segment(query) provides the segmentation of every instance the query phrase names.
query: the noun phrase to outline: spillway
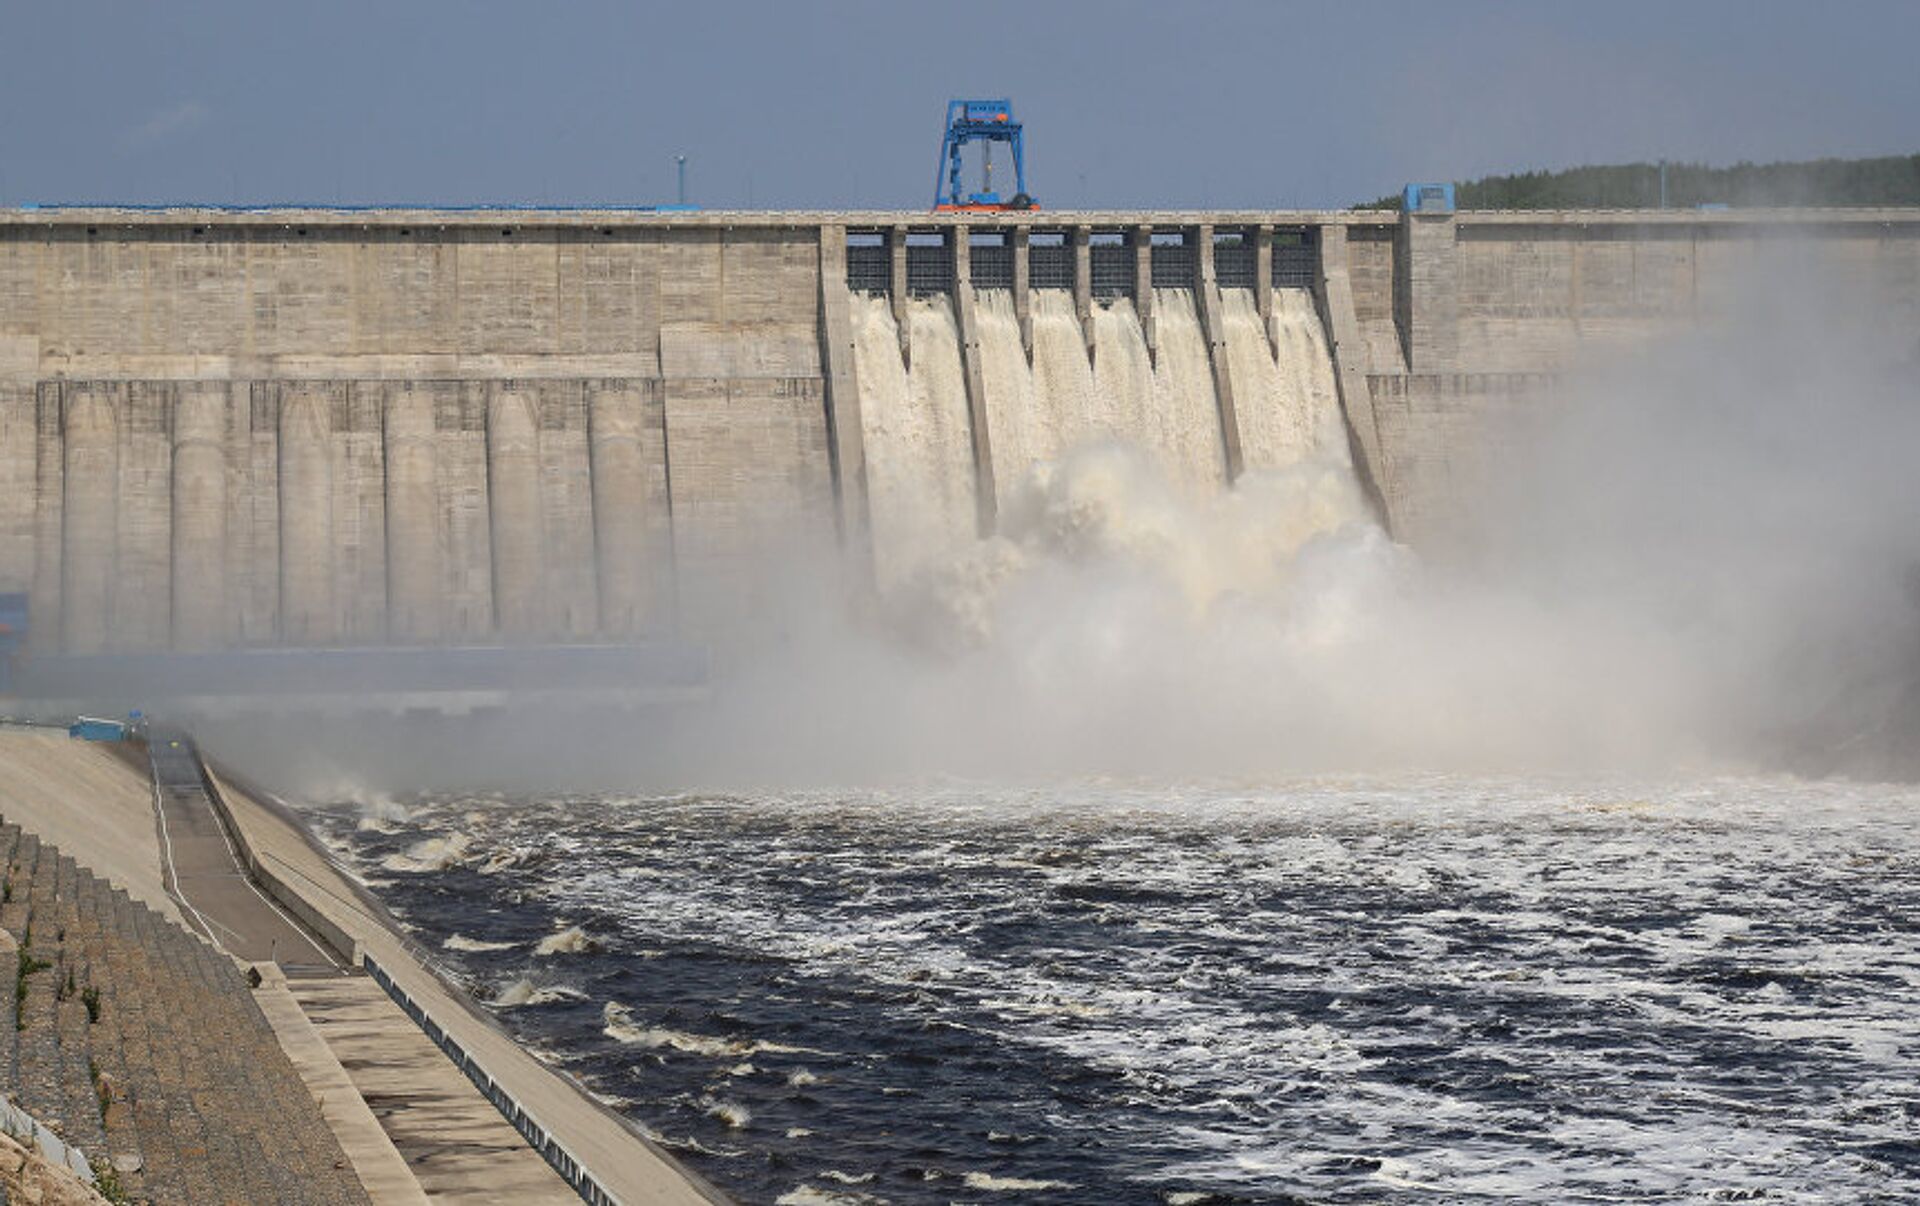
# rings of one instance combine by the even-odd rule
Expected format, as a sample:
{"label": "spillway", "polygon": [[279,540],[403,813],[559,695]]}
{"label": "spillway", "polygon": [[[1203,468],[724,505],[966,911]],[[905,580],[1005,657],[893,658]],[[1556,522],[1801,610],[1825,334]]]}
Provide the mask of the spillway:
{"label": "spillway", "polygon": [[1330,350],[1310,292],[1302,289],[1274,290],[1272,323],[1263,322],[1250,290],[1223,290],[1228,355],[1236,396],[1241,399],[1239,421],[1246,466],[1249,470],[1284,468],[1314,456],[1352,465],[1341,415]]}
{"label": "spillway", "polygon": [[927,552],[970,538],[975,531],[975,472],[958,334],[950,306],[942,299],[915,298],[908,302],[910,357],[903,361],[896,322],[887,297],[863,296],[854,298],[855,355],[863,394],[861,407],[877,572],[884,583],[907,576]]}
{"label": "spillway", "polygon": [[1056,460],[1072,447],[1099,441],[1123,442],[1145,451],[1169,478],[1190,492],[1203,495],[1225,484],[1220,425],[1206,346],[1189,290],[1155,290],[1162,342],[1159,364],[1155,366],[1139,316],[1125,299],[1098,306],[1094,315],[1095,350],[1090,364],[1069,293],[1057,290],[1035,290],[1031,363],[1023,349],[1010,293],[1002,290],[981,290],[978,304],[983,377],[1000,499],[1005,506],[1035,465]]}
{"label": "spillway", "polygon": [[[1130,298],[1099,301],[1090,308],[1092,347],[1067,289],[1034,289],[1030,299],[1030,351],[1012,291],[990,287],[973,294],[982,402],[999,513],[1016,509],[1040,472],[1080,447],[1121,444],[1143,456],[1181,496],[1198,503],[1227,489],[1223,407],[1208,338],[1192,289],[1162,287],[1151,292],[1154,340]],[[913,298],[908,305],[912,354],[903,360],[889,298],[877,294],[855,297],[853,318],[876,561],[883,590],[976,538],[973,505],[977,479],[959,327],[948,298]],[[1223,290],[1223,344],[1247,471],[1278,470],[1313,460],[1354,478],[1328,340],[1311,292],[1304,289],[1275,289],[1271,320],[1263,319],[1251,289]]]}

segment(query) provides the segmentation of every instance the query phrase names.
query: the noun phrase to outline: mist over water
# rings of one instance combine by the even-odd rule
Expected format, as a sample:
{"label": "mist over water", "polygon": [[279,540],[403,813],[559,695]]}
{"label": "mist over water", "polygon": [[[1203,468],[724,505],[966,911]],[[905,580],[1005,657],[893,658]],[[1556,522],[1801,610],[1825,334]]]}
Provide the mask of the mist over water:
{"label": "mist over water", "polygon": [[[347,735],[356,769],[377,786],[692,787],[902,782],[942,776],[1022,780],[1116,774],[1191,779],[1353,771],[1700,770],[1786,766],[1878,776],[1911,770],[1920,555],[1920,495],[1908,459],[1920,436],[1911,345],[1813,287],[1759,292],[1722,319],[1576,363],[1551,392],[1484,415],[1470,441],[1480,456],[1417,551],[1391,540],[1355,470],[1319,318],[1305,292],[1278,290],[1271,333],[1241,291],[1226,292],[1227,341],[1250,469],[1230,490],[1217,486],[1221,454],[1203,341],[1179,290],[1156,293],[1158,364],[1128,303],[1097,306],[1091,362],[1068,296],[1036,290],[1030,362],[1005,294],[982,293],[981,335],[999,495],[999,533],[975,537],[973,475],[956,329],[945,301],[911,301],[908,362],[885,299],[854,299],[879,596],[871,607],[851,607],[837,566],[769,549],[757,597],[777,602],[740,630],[713,633],[716,679],[711,699],[640,718],[521,715],[463,725],[460,739],[368,724]],[[301,733],[302,757],[325,762],[329,728]]]}
{"label": "mist over water", "polygon": [[995,434],[998,532],[978,539],[959,338],[946,302],[909,302],[907,359],[887,300],[854,299],[878,590],[859,606],[830,562],[767,550],[758,597],[781,602],[748,626],[716,633],[712,697],[647,713],[520,710],[445,723],[230,729],[216,743],[314,799],[333,846],[500,1020],[745,1201],[1368,1202],[1411,1192],[1446,1201],[1900,1200],[1920,1185],[1911,1043],[1920,936],[1911,918],[1913,789],[1844,780],[1910,775],[1919,722],[1920,496],[1908,463],[1920,437],[1913,336],[1811,289],[1762,290],[1724,319],[1577,363],[1550,389],[1482,414],[1416,549],[1391,538],[1357,469],[1313,301],[1281,290],[1269,325],[1245,294],[1225,294],[1226,340],[1249,472],[1225,489],[1208,365],[1191,309],[1157,294],[1158,359],[1129,303],[1096,308],[1092,361],[1067,297],[1036,293],[1031,360],[1005,295],[982,295],[981,352]]}

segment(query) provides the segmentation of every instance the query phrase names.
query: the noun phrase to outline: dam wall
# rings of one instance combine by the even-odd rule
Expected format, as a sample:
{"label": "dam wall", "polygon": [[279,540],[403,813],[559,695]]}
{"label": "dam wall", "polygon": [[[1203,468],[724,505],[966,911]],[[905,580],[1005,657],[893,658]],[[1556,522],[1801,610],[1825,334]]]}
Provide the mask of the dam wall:
{"label": "dam wall", "polygon": [[[1790,248],[1793,271],[1848,281],[1901,355],[1920,329],[1920,211],[1391,212],[812,214],[549,211],[48,209],[0,212],[0,590],[29,592],[34,647],[71,653],[290,646],[583,642],[691,632],[764,613],[765,565],[839,544],[859,568],[923,482],[948,529],[989,533],[1024,468],[1076,433],[1105,430],[1182,443],[1174,468],[1208,489],[1273,460],[1276,435],[1258,396],[1274,372],[1337,391],[1357,461],[1396,535],[1416,541],[1481,455],[1477,419],[1535,397],[1587,349],[1631,342],[1724,311]],[[1025,423],[1032,383],[1087,401],[1039,426]],[[1178,426],[1152,426],[1154,408],[1181,414]],[[928,467],[902,475],[904,448]]]}
{"label": "dam wall", "polygon": [[1395,535],[1417,545],[1435,536],[1450,503],[1500,449],[1489,439],[1503,410],[1537,405],[1583,357],[1609,354],[1659,335],[1734,314],[1758,300],[1799,291],[1814,299],[1807,307],[1871,338],[1890,364],[1920,364],[1920,210],[1801,210],[1477,212],[1405,216],[1394,226],[1348,229],[1355,319],[1366,345],[1366,386],[1379,452],[1375,481]]}

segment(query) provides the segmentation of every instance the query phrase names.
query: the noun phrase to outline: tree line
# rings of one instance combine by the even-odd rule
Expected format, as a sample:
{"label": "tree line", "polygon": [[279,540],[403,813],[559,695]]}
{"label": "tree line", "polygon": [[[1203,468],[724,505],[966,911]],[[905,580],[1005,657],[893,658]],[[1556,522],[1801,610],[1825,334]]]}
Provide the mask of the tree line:
{"label": "tree line", "polygon": [[[1920,159],[1920,155],[1765,163],[1740,162],[1726,167],[1674,162],[1666,164],[1666,204],[1673,208],[1693,208],[1703,205],[1746,207],[1920,206]],[[1582,166],[1558,171],[1534,171],[1455,182],[1457,207],[1464,209],[1654,208],[1661,204],[1661,165],[1642,163]],[[1403,197],[1397,193],[1354,207],[1360,209],[1400,210]]]}

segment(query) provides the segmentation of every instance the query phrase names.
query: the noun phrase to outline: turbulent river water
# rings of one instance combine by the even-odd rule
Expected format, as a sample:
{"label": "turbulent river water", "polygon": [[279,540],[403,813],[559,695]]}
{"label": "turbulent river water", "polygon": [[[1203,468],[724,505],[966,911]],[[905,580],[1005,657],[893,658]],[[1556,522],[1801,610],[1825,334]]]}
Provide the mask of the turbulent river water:
{"label": "turbulent river water", "polygon": [[[1920,790],[1781,778],[1626,773],[1620,768],[1772,765],[1796,709],[1836,718],[1870,695],[1808,666],[1896,667],[1915,627],[1886,574],[1910,539],[1911,467],[1892,465],[1883,488],[1808,507],[1871,462],[1826,420],[1744,445],[1762,388],[1740,391],[1737,423],[1687,404],[1701,389],[1610,388],[1593,414],[1631,419],[1619,440],[1585,427],[1518,506],[1492,582],[1434,573],[1379,526],[1351,460],[1324,332],[1307,293],[1281,290],[1266,322],[1249,294],[1227,291],[1224,337],[1248,471],[1227,490],[1207,351],[1189,296],[1156,292],[1151,327],[1124,301],[1095,305],[1084,328],[1066,294],[1035,293],[1029,351],[1009,297],[983,291],[977,316],[1000,517],[992,539],[975,540],[976,488],[957,328],[945,302],[856,298],[854,321],[884,637],[792,629],[787,650],[738,660],[708,707],[611,737],[631,775],[587,749],[598,782],[917,783],[913,789],[691,795],[430,797],[319,807],[316,819],[341,855],[500,1020],[745,1203],[820,1203],[1889,1202],[1920,1199]],[[1380,767],[1602,767],[1581,776],[1449,777]],[[1827,451],[1782,478],[1780,448]],[[1375,778],[1306,778],[1337,765],[1377,768]],[[531,733],[564,736],[565,722],[533,716]],[[1893,729],[1827,724],[1850,741]]]}
{"label": "turbulent river water", "polygon": [[1758,778],[1664,781],[1409,777],[1194,787],[1109,782],[1024,790],[946,783],[910,793],[535,799],[430,797],[375,811],[342,803],[315,816],[344,858],[510,1029],[658,1135],[702,1174],[746,1202],[821,1202],[1908,1201],[1920,1196],[1920,851],[1913,790]]}

